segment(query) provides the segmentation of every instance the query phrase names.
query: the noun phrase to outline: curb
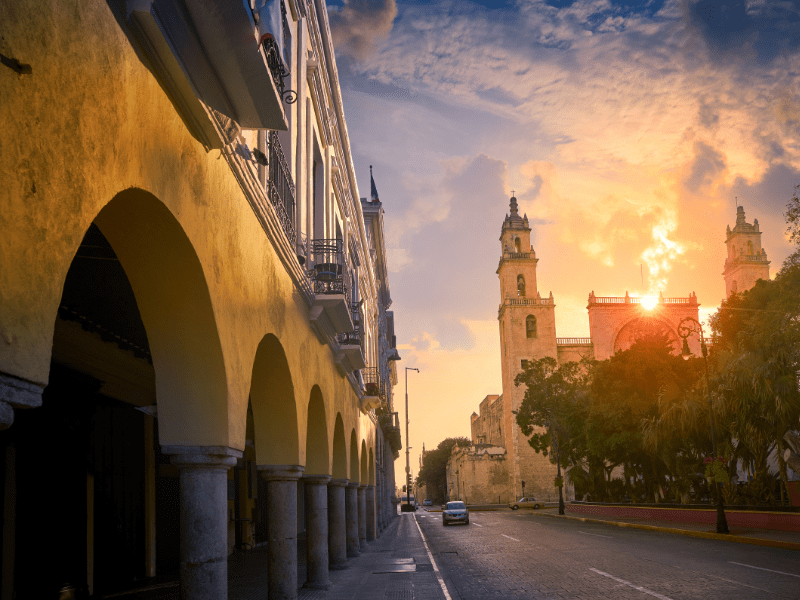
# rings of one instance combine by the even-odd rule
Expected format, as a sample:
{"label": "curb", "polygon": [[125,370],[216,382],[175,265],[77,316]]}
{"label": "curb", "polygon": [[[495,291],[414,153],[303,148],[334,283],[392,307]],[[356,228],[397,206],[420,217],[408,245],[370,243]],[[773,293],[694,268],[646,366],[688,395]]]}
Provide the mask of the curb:
{"label": "curb", "polygon": [[800,551],[800,543],[796,543],[739,536],[731,534],[722,534],[640,524],[611,521],[606,520],[555,514],[549,513],[540,513],[551,517],[558,518],[575,520],[584,522],[606,524],[626,528],[631,528],[682,535],[699,538],[719,540],[747,544],[779,548]]}

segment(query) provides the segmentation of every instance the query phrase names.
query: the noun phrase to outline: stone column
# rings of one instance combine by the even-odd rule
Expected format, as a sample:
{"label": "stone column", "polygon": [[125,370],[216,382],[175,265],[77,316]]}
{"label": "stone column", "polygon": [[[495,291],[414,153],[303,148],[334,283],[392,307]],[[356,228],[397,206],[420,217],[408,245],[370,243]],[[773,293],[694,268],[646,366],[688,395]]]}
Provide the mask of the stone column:
{"label": "stone column", "polygon": [[44,385],[24,380],[4,373],[0,373],[0,431],[5,430],[13,424],[14,418],[14,409],[38,407],[42,405],[42,393]]}
{"label": "stone column", "polygon": [[347,569],[347,537],[345,493],[348,479],[335,479],[328,482],[328,534],[329,568],[334,570]]}
{"label": "stone column", "polygon": [[371,485],[367,485],[365,493],[366,497],[366,541],[369,542],[376,540],[376,525],[375,486]]}
{"label": "stone column", "polygon": [[161,451],[171,456],[171,462],[179,468],[180,508],[180,594],[182,600],[225,600],[228,596],[227,550],[227,525],[228,521],[227,498],[227,472],[236,462],[243,452],[223,447],[166,446]]}
{"label": "stone column", "polygon": [[356,557],[360,555],[359,544],[359,521],[358,498],[358,482],[348,482],[346,489],[345,503],[346,509],[346,545],[348,557]]}
{"label": "stone column", "polygon": [[298,594],[297,585],[297,482],[303,471],[303,467],[298,465],[257,465],[259,475],[268,482],[267,492],[268,514],[268,600],[295,600]]}
{"label": "stone column", "polygon": [[366,549],[367,536],[366,532],[367,528],[366,499],[366,494],[367,484],[362,484],[358,486],[358,533],[360,548],[362,551]]}
{"label": "stone column", "polygon": [[304,475],[302,480],[305,488],[305,514],[307,549],[307,580],[303,587],[314,589],[330,589],[330,581],[328,573],[329,565],[329,548],[328,501],[327,485],[331,478],[329,475]]}

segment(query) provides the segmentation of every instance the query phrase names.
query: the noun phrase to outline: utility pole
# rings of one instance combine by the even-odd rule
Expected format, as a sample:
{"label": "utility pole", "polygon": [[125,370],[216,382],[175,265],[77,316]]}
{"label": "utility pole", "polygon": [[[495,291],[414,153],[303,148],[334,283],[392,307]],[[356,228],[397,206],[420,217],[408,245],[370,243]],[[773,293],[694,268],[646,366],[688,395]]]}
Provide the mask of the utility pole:
{"label": "utility pole", "polygon": [[419,373],[419,369],[415,368],[405,367],[405,402],[406,424],[406,478],[407,512],[412,512],[410,499],[411,491],[410,458],[409,435],[409,418],[408,395],[408,371],[411,370]]}

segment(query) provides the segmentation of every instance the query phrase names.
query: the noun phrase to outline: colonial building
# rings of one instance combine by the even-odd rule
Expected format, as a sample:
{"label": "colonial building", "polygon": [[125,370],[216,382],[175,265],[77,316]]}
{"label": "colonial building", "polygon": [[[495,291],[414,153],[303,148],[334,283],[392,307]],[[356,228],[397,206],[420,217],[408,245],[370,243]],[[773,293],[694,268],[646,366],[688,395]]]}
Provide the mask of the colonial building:
{"label": "colonial building", "polygon": [[[538,288],[536,268],[539,260],[530,244],[530,228],[527,216],[519,216],[516,197],[510,199],[510,213],[503,222],[500,239],[502,253],[497,272],[500,282],[501,302],[498,314],[500,336],[503,395],[488,395],[480,404],[479,413],[471,415],[472,450],[454,452],[449,469],[453,475],[448,481],[451,496],[460,498],[463,490],[476,489],[471,473],[482,480],[487,488],[480,493],[504,502],[525,493],[544,500],[558,496],[552,484],[557,470],[548,459],[533,451],[515,421],[515,416],[524,396],[524,389],[514,385],[514,379],[528,361],[550,356],[561,362],[578,361],[585,357],[604,360],[630,347],[637,338],[646,334],[658,333],[666,335],[678,353],[680,347],[677,327],[683,318],[698,320],[699,304],[694,292],[685,297],[666,298],[661,294],[656,298],[631,297],[627,292],[621,297],[600,297],[590,292],[587,305],[590,338],[557,338],[555,323],[555,301],[552,292],[543,298]],[[752,225],[746,223],[743,208],[738,206],[736,227],[727,230],[728,257],[724,274],[727,294],[751,288],[759,278],[768,278],[768,263],[761,245],[757,219]],[[700,343],[695,335],[687,339],[691,352],[700,356]],[[484,445],[503,447],[507,454],[478,452]],[[491,461],[492,477],[487,477],[489,466],[477,466],[482,461]],[[503,469],[508,473],[506,481],[496,475]],[[470,461],[470,470],[463,471],[466,458]],[[572,487],[566,485],[568,496]]]}
{"label": "colonial building", "polygon": [[0,182],[0,453],[2,490],[2,598],[55,598],[60,593],[104,597],[154,576],[179,570],[182,599],[227,598],[227,555],[270,543],[267,592],[270,598],[297,597],[297,538],[306,537],[308,587],[326,588],[329,568],[341,568],[390,523],[400,432],[392,398],[397,356],[383,236],[383,209],[375,189],[369,202],[359,198],[325,6],[320,0],[148,0],[68,2],[19,0],[0,4]]}

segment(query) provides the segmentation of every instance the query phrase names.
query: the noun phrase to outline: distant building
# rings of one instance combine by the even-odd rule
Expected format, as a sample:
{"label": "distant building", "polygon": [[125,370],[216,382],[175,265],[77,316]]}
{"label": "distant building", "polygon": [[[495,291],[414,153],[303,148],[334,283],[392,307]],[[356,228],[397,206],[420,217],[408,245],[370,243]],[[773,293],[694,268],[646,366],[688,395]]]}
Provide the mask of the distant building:
{"label": "distant building", "polygon": [[766,252],[761,246],[761,235],[758,220],[754,219],[753,224],[748,224],[745,219],[745,214],[743,206],[737,206],[736,224],[732,230],[728,225],[726,233],[726,244],[728,253],[724,266],[723,274],[726,288],[726,299],[735,293],[751,289],[758,279],[769,280],[769,263]]}

